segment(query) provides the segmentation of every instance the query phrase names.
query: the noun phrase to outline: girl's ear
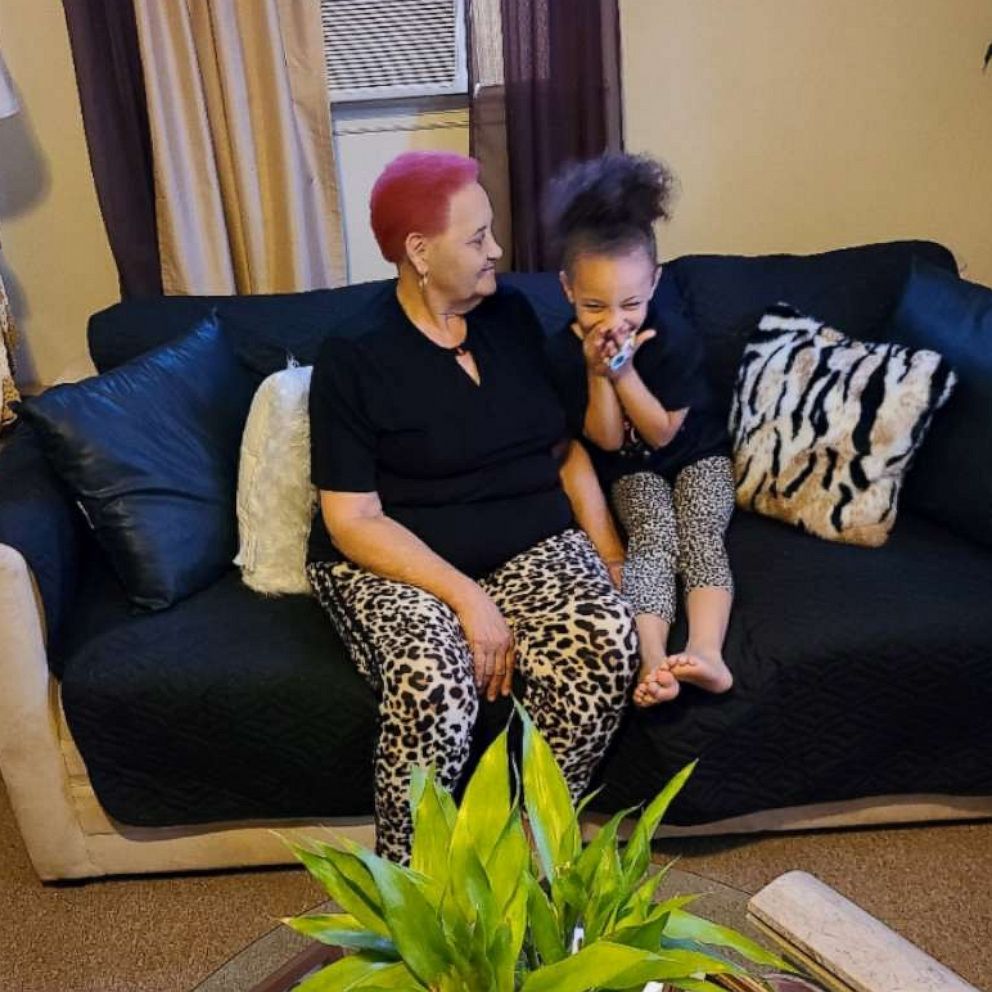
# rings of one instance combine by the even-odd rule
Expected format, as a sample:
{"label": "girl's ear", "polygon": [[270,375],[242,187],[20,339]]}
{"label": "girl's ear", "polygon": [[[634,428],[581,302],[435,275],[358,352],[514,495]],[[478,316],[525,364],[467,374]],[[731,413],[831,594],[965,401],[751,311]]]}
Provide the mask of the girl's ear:
{"label": "girl's ear", "polygon": [[406,237],[404,244],[407,257],[418,274],[423,275],[427,273],[427,238],[418,232],[411,232]]}
{"label": "girl's ear", "polygon": [[659,283],[663,271],[663,267],[660,263],[655,266],[655,272],[651,291],[653,295]]}
{"label": "girl's ear", "polygon": [[574,294],[570,282],[566,273],[564,270],[560,270],[559,275],[560,284],[570,304],[574,306]]}

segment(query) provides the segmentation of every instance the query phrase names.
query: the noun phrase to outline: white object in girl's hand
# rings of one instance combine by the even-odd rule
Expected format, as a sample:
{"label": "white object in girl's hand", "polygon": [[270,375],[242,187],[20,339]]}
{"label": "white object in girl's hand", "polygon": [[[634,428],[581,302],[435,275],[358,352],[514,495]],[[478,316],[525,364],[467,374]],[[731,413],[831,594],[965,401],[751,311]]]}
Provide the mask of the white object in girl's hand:
{"label": "white object in girl's hand", "polygon": [[629,360],[633,355],[636,348],[636,334],[632,333],[625,341],[617,353],[608,362],[609,369],[614,372],[619,371]]}

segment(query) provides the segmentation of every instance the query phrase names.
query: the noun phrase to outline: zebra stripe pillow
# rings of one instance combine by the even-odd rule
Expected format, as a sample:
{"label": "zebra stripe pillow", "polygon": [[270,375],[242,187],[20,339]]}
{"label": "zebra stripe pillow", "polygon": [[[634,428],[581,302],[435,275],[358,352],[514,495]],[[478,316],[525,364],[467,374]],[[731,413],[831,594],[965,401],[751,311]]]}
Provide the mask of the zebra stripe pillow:
{"label": "zebra stripe pillow", "polygon": [[874,547],[884,544],[894,523],[901,481],[927,430],[933,413],[947,401],[955,382],[954,374],[937,352],[894,345],[856,341],[783,303],[766,312],[745,347],[734,392],[730,422],[739,506],[785,521],[828,540]]}

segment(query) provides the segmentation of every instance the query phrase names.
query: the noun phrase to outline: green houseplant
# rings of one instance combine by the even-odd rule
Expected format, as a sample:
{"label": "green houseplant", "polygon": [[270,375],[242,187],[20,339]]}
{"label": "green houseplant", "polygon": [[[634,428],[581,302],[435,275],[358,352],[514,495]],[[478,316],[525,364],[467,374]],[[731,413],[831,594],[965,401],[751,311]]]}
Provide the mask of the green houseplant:
{"label": "green houseplant", "polygon": [[486,750],[458,807],[430,770],[417,769],[410,786],[414,828],[411,868],[396,865],[351,842],[339,848],[321,842],[289,843],[297,856],[343,910],[340,914],[301,916],[283,922],[317,940],[354,951],[306,979],[298,992],[335,992],[352,989],[433,990],[439,992],[577,992],[598,989],[639,990],[654,981],[692,992],[720,992],[705,976],[740,972],[721,952],[729,947],[750,961],[788,969],[788,965],[736,931],[708,922],[684,909],[692,895],[655,902],[655,893],[666,870],[650,872],[650,840],[664,813],[693,770],[692,764],[677,774],[643,812],[625,848],[618,843],[618,826],[632,810],[621,811],[585,846],[581,840],[578,810],[572,805],[565,781],[547,743],[519,705],[523,729],[522,784],[532,841],[525,830],[519,796],[511,795],[506,731]]}

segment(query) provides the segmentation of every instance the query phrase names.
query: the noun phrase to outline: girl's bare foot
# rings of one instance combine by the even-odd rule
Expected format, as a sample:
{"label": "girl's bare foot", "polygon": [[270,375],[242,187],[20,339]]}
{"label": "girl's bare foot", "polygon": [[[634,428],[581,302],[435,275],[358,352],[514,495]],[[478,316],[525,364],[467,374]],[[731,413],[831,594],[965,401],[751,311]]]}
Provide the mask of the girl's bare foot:
{"label": "girl's bare foot", "polygon": [[633,693],[633,700],[635,705],[641,708],[646,708],[662,702],[666,702],[677,697],[679,690],[679,684],[676,678],[668,668],[666,663],[662,663],[652,668],[642,668]]}
{"label": "girl's bare foot", "polygon": [[733,686],[733,676],[724,661],[721,653],[713,651],[699,651],[688,645],[683,652],[671,655],[667,660],[668,670],[678,682],[686,682],[713,693],[722,693],[727,691]]}

